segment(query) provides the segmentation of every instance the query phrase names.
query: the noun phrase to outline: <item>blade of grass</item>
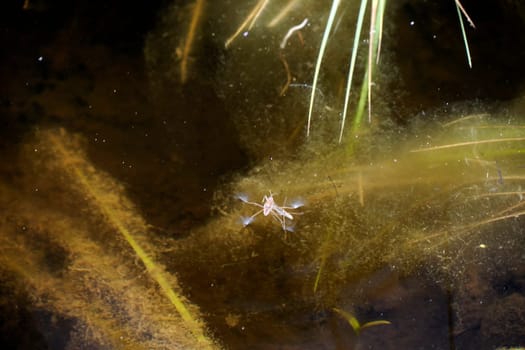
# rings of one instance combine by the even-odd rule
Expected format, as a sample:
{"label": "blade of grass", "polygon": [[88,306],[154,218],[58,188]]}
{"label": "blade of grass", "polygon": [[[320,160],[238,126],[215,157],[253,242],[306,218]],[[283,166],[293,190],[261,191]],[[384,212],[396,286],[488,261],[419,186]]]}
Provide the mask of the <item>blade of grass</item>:
{"label": "blade of grass", "polygon": [[386,0],[373,0],[371,4],[370,36],[369,41],[369,45],[368,68],[367,66],[368,74],[368,121],[371,122],[372,116],[372,99],[371,101],[372,93],[372,85],[373,69],[374,53],[377,57],[376,62],[379,60],[380,42],[382,38],[382,32],[385,6],[386,4]]}
{"label": "blade of grass", "polygon": [[455,0],[456,5],[461,11],[469,23],[471,27],[476,28],[475,24],[474,23],[466,11],[463,7],[460,1],[459,0]]}
{"label": "blade of grass", "polygon": [[284,17],[288,15],[290,11],[294,9],[299,1],[300,0],[289,0],[288,2],[282,9],[267,25],[268,29],[276,26]]}
{"label": "blade of grass", "polygon": [[381,320],[371,321],[366,323],[362,325],[360,323],[354,316],[347,312],[343,310],[336,308],[331,309],[338,314],[346,320],[352,328],[356,334],[357,335],[359,335],[362,330],[366,328],[369,328],[374,326],[383,325],[389,325],[392,323],[389,321],[385,320]]}
{"label": "blade of grass", "polygon": [[331,8],[328,19],[326,24],[317,59],[312,86],[312,91],[311,95],[308,115],[307,128],[307,137],[309,136],[310,130],[311,120],[313,112],[313,108],[320,69],[324,55],[328,40],[338,8],[341,0],[333,0]]}
{"label": "blade of grass", "polygon": [[458,0],[455,1],[455,2],[461,29],[463,39],[469,67],[472,68],[472,62],[467,38],[463,20],[461,13],[463,12],[470,24],[474,27],[473,23],[466,13],[466,12],[461,5]]}
{"label": "blade of grass", "polygon": [[339,139],[339,143],[341,143],[348,109],[349,101],[353,78],[359,43],[359,40],[361,33],[368,0],[361,0],[361,4],[358,16],[355,33],[349,70],[347,80],[347,84],[345,92],[345,97],[342,118]]}
{"label": "blade of grass", "polygon": [[372,0],[371,5],[370,27],[369,40],[369,48],[367,68],[368,72],[368,77],[367,81],[368,85],[368,118],[369,124],[371,121],[371,94],[372,78],[373,64],[372,66],[374,51],[375,53],[374,46],[376,36],[375,33],[376,16],[377,14],[378,0]]}
{"label": "blade of grass", "polygon": [[[380,54],[383,28],[384,12],[386,4],[386,0],[372,0],[371,18],[369,39],[368,72],[366,79],[368,86],[366,88],[362,87],[361,94],[366,93],[368,97],[369,121],[371,121],[371,97],[372,69],[373,55],[376,51],[376,63],[378,63]],[[361,0],[361,5],[358,17],[354,39],[354,43],[348,77],[343,110],[341,126],[339,138],[339,143],[341,143],[348,109],[349,99],[351,88],[357,53],[357,49],[361,32],[363,20],[368,0]],[[365,106],[358,106],[358,112],[356,114],[354,121],[353,131],[356,131],[361,121],[361,112],[359,112],[359,108]]]}
{"label": "blade of grass", "polygon": [[365,71],[363,82],[361,86],[360,96],[356,110],[353,122],[352,129],[352,135],[355,136],[361,125],[363,117],[365,106],[367,99],[368,86],[367,81],[368,81],[367,76],[369,72]]}
{"label": "blade of grass", "polygon": [[331,309],[334,311],[346,320],[352,328],[356,334],[360,334],[361,326],[359,322],[354,316],[347,312],[343,310],[336,308]]}
{"label": "blade of grass", "polygon": [[378,41],[376,57],[376,64],[379,63],[379,59],[380,55],[383,30],[384,13],[386,5],[386,0],[380,0],[378,8],[378,22],[377,20],[378,26]]}
{"label": "blade of grass", "polygon": [[230,36],[225,42],[225,48],[227,49],[231,44],[243,30],[247,27],[251,29],[255,23],[257,19],[266,6],[269,0],[259,0],[258,2],[249,14],[235,32],[235,33]]}
{"label": "blade of grass", "polygon": [[323,269],[325,264],[326,258],[324,255],[321,259],[321,261],[318,272],[317,271],[316,278],[314,284],[313,290],[314,294],[316,293],[319,285],[319,283]]}
{"label": "blade of grass", "polygon": [[366,323],[361,326],[361,330],[371,327],[381,325],[388,325],[393,324],[389,321],[385,320],[376,320],[378,321],[374,321],[368,322]]}
{"label": "blade of grass", "polygon": [[348,143],[347,150],[351,156],[354,152],[355,143],[358,137],[358,130],[360,129],[363,117],[365,107],[367,99],[367,89],[368,91],[367,76],[368,72],[366,70],[365,72],[361,86],[361,89],[359,95],[359,99],[353,120],[351,131],[352,139]]}

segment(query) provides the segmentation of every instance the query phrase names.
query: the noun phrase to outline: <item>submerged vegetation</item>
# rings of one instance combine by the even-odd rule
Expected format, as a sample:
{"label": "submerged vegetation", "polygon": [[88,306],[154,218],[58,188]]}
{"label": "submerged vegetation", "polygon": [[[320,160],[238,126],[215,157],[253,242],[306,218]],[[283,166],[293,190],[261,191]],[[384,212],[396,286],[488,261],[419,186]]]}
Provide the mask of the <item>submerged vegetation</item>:
{"label": "submerged vegetation", "polygon": [[[178,292],[178,283],[173,274],[199,271],[216,278],[240,271],[253,271],[253,278],[266,288],[256,291],[248,289],[254,279],[232,279],[207,296],[213,301],[233,299],[227,308],[218,304],[213,316],[235,328],[257,321],[261,314],[274,313],[282,302],[313,310],[319,307],[342,310],[340,304],[344,300],[344,308],[357,309],[368,290],[353,288],[356,282],[384,267],[403,275],[424,266],[430,266],[431,274],[447,288],[450,279],[461,279],[464,266],[482,263],[486,252],[504,251],[509,258],[520,252],[525,241],[522,232],[524,209],[523,124],[510,119],[493,118],[486,115],[472,115],[436,125],[427,129],[419,127],[415,135],[385,154],[371,153],[365,161],[349,161],[346,152],[338,148],[322,157],[301,159],[297,161],[267,160],[252,172],[239,177],[216,195],[217,217],[184,239],[155,238],[118,183],[93,167],[79,149],[82,142],[68,133],[50,130],[38,132],[23,157],[34,164],[34,173],[39,173],[39,193],[55,188],[62,189],[53,201],[3,187],[3,199],[9,204],[2,226],[2,265],[19,276],[28,285],[38,305],[77,322],[75,341],[96,343],[111,347],[160,348],[168,345],[177,348],[213,348],[195,306]],[[301,215],[294,215],[295,231],[286,235],[281,224],[272,220],[258,220],[243,228],[240,217],[254,214],[250,207],[232,197],[232,193],[245,193],[256,196],[269,190],[281,198],[303,197],[306,204]],[[286,276],[287,289],[275,288],[273,279]],[[351,326],[358,332],[363,328],[386,323],[382,321]],[[260,309],[255,306],[261,297],[268,305]],[[70,183],[64,192],[64,179]]]}
{"label": "submerged vegetation", "polygon": [[197,308],[180,295],[177,279],[154,259],[156,249],[151,243],[148,226],[126,196],[121,186],[107,175],[93,167],[82,150],[82,140],[62,130],[41,130],[27,143],[33,145],[25,149],[21,157],[34,168],[26,174],[42,194],[56,188],[56,198],[48,198],[16,191],[2,185],[2,201],[5,216],[0,224],[2,252],[0,259],[3,268],[16,272],[39,307],[74,322],[70,344],[74,348],[82,347],[84,343],[96,345],[100,348],[121,348],[132,349],[155,348],[185,348],[206,349],[217,348],[207,336]]}
{"label": "submerged vegetation", "polygon": [[391,323],[386,320],[380,320],[370,321],[362,324],[351,314],[343,310],[336,308],[332,310],[341,316],[341,317],[345,319],[357,335],[360,335],[361,331],[367,328],[382,325],[390,325]]}
{"label": "submerged vegetation", "polygon": [[[525,200],[525,120],[519,113],[485,112],[484,106],[464,107],[437,116],[417,115],[403,125],[395,124],[389,100],[398,92],[383,88],[398,77],[395,67],[375,68],[383,34],[386,38],[392,27],[385,18],[386,0],[371,0],[368,35],[361,37],[368,2],[291,1],[209,2],[198,0],[182,8],[178,3],[167,9],[157,29],[150,34],[145,47],[153,95],[170,94],[207,84],[222,98],[237,129],[240,144],[249,155],[251,168],[225,178],[214,196],[212,216],[180,237],[157,234],[129,198],[124,185],[97,167],[86,154],[84,137],[62,129],[41,127],[21,143],[20,164],[27,164],[21,191],[1,183],[4,218],[0,221],[2,266],[22,281],[37,307],[72,321],[71,347],[85,342],[105,348],[192,349],[216,349],[233,337],[245,347],[263,339],[271,345],[286,343],[278,337],[293,330],[300,334],[326,327],[324,320],[344,318],[357,335],[371,327],[396,323],[387,315],[364,317],[360,308],[381,285],[368,283],[368,279],[380,270],[400,278],[423,273],[447,294],[463,279],[466,267],[483,264],[487,260],[523,259]],[[356,106],[350,137],[342,138],[349,106]],[[220,59],[209,65],[202,51],[213,47]],[[362,77],[359,97],[351,94],[355,74]],[[369,124],[361,122],[368,100]],[[392,62],[391,54],[383,48],[382,61]],[[363,55],[357,55],[362,44],[369,50]],[[353,48],[345,44],[354,33]],[[362,325],[357,319],[377,319]],[[458,0],[458,13],[467,16]],[[223,122],[216,117],[207,127]],[[308,340],[290,337],[297,344]],[[186,118],[179,110],[173,118]]]}
{"label": "submerged vegetation", "polygon": [[[311,1],[289,0],[285,3],[268,0],[258,0],[231,35],[224,42],[224,47],[228,50],[234,50],[238,40],[242,37],[247,38],[260,20],[270,33],[274,31],[281,32],[282,38],[279,45],[279,58],[286,73],[286,82],[282,87],[279,95],[283,97],[297,78],[292,72],[287,57],[291,55],[286,52],[292,45],[288,42],[293,36],[297,36],[301,42],[302,46],[306,45],[302,32],[310,27],[322,23],[323,5],[325,10],[330,9],[323,30],[314,29],[322,34],[311,80],[309,98],[306,129],[306,136],[310,136],[312,119],[315,109],[315,103],[318,93],[319,82],[327,47],[330,41],[337,42],[338,50],[340,50],[341,43],[351,48],[349,61],[342,64],[349,67],[345,81],[341,81],[345,86],[338,141],[342,142],[348,112],[356,67],[357,58],[360,51],[365,15],[369,13],[369,27],[364,39],[367,44],[360,95],[352,123],[352,137],[356,136],[361,127],[365,104],[367,100],[368,122],[372,122],[372,92],[374,66],[379,62],[383,32],[386,4],[387,0],[371,0],[349,1],[342,5],[342,0],[331,0],[331,6],[321,4],[316,7]],[[189,21],[185,37],[180,39],[180,43],[176,49],[176,57],[180,62],[180,82],[185,85],[188,75],[188,63],[192,45],[195,39],[197,24],[202,16],[205,0],[197,0],[188,12]],[[463,18],[464,16],[471,27],[475,28],[474,23],[459,0],[453,0],[456,7],[469,68],[473,67]],[[353,44],[349,45],[348,40],[334,39],[334,33],[348,30],[339,26],[347,17],[351,18],[350,23],[354,29]],[[283,31],[283,23],[303,18],[303,20]],[[354,12],[358,14],[354,21]],[[241,12],[242,8],[235,11]]]}
{"label": "submerged vegetation", "polygon": [[[419,129],[417,138],[397,147],[395,152],[370,155],[366,162],[346,161],[345,151],[335,151],[319,159],[300,160],[296,163],[268,161],[253,173],[227,188],[224,195],[237,192],[258,194],[270,189],[290,198],[302,196],[307,204],[303,215],[297,218],[296,234],[291,235],[287,242],[305,254],[301,260],[306,266],[295,266],[299,271],[315,263],[320,274],[313,273],[308,277],[311,290],[323,293],[327,288],[336,293],[339,285],[333,279],[341,279],[340,283],[366,275],[384,264],[411,269],[426,259],[440,257],[444,269],[451,269],[474,256],[476,250],[494,246],[499,238],[492,228],[499,224],[508,225],[507,229],[498,230],[500,235],[513,235],[514,229],[519,227],[523,211],[523,169],[518,166],[523,160],[523,125],[510,122],[503,124],[486,116],[472,116],[442,124],[438,131],[428,132]],[[240,230],[235,219],[243,215],[244,208],[238,206],[220,211],[229,214],[216,224],[220,227],[230,227],[228,237],[238,240],[237,244],[250,244],[245,231]],[[250,232],[256,235],[268,230],[274,232],[264,240],[279,240],[283,237],[272,223],[255,222]],[[521,236],[517,232],[511,244],[517,248]]]}

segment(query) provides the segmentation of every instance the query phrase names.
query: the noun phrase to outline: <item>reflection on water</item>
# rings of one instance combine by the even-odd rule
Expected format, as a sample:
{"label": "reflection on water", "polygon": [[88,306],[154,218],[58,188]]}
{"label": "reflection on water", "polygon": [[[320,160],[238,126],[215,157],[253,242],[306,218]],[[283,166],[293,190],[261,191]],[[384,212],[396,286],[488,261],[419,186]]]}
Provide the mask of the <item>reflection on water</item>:
{"label": "reflection on water", "polygon": [[[465,68],[460,35],[450,37],[447,23],[458,26],[447,5],[426,8],[412,1],[387,6],[381,62],[374,70],[372,123],[360,126],[338,143],[340,118],[358,3],[341,2],[321,65],[310,138],[305,133],[314,68],[331,1],[215,1],[162,2],[162,9],[145,14],[140,41],[126,24],[145,10],[124,12],[124,19],[107,30],[122,43],[113,47],[100,34],[105,26],[70,7],[61,7],[62,22],[43,36],[26,31],[32,20],[58,11],[43,0],[17,12],[25,26],[8,23],[15,32],[43,43],[26,48],[16,47],[17,60],[2,55],[3,62],[16,65],[3,84],[5,127],[1,144],[0,202],[4,215],[0,222],[1,310],[21,321],[19,327],[2,318],[2,329],[25,335],[31,346],[4,334],[2,339],[23,348],[134,348],[175,349],[219,348],[296,349],[388,348],[487,349],[525,345],[524,251],[523,216],[525,131],[522,102],[463,100],[470,97],[487,98],[492,88],[472,88],[476,81],[503,73],[483,74],[475,65],[485,65],[474,52],[481,39],[473,33],[474,71]],[[240,194],[257,203],[270,193],[278,206],[287,207],[298,197],[305,203],[289,217],[276,207],[249,222],[240,220],[261,209],[238,200]],[[406,34],[412,20],[418,25],[431,12],[441,15],[426,28],[433,43],[429,52],[424,31]],[[363,36],[364,55],[357,58],[357,87],[364,80],[367,36]],[[480,7],[463,1],[479,29],[486,23]],[[440,65],[441,50],[448,49],[447,60],[462,63],[456,66]],[[506,85],[494,97],[516,97]],[[357,93],[350,100],[352,109],[360,102]],[[450,82],[460,80],[466,85],[457,90]],[[21,309],[8,307],[15,300]],[[514,17],[508,26],[519,25]]]}

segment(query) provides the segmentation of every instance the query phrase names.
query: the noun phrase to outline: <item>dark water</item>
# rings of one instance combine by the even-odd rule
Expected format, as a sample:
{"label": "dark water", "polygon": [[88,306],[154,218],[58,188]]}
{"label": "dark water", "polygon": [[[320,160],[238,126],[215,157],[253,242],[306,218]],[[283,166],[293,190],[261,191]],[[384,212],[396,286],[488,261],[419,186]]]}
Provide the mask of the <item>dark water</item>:
{"label": "dark water", "polygon": [[[183,239],[190,229],[209,221],[214,190],[234,174],[245,171],[252,165],[239,141],[229,110],[209,79],[200,77],[183,87],[167,84],[160,95],[152,93],[143,51],[147,34],[153,30],[170,2],[163,0],[130,2],[76,1],[30,1],[26,10],[23,1],[7,1],[0,5],[1,30],[0,77],[0,151],[3,161],[0,165],[0,181],[13,188],[24,187],[24,164],[20,163],[19,148],[25,138],[37,128],[58,126],[86,137],[89,157],[93,163],[125,185],[127,192],[159,236]],[[498,256],[490,257],[486,265],[468,270],[465,285],[447,290],[426,275],[424,268],[407,277],[387,268],[350,284],[346,288],[368,290],[356,312],[359,320],[388,319],[393,326],[371,327],[357,340],[348,324],[316,300],[290,301],[289,296],[300,284],[301,276],[291,276],[284,266],[289,254],[261,256],[254,266],[206,267],[174,261],[183,288],[190,300],[200,306],[212,333],[226,348],[281,349],[385,348],[394,349],[463,349],[494,348],[500,345],[525,345],[525,334],[518,328],[525,325],[524,283],[525,271],[520,266],[498,266]],[[457,101],[485,101],[490,105],[505,105],[522,94],[525,51],[523,32],[524,21],[517,6],[509,2],[462,1],[477,25],[477,30],[467,29],[474,67],[468,70],[453,1],[427,2],[406,1],[393,16],[396,23],[395,40],[387,44],[399,69],[402,86],[391,86],[405,94],[388,102],[399,124],[407,124],[411,117],[424,111],[447,110]],[[73,321],[34,308],[28,296],[20,291],[7,268],[0,277],[1,343],[12,349],[65,349]],[[213,70],[224,57],[218,55],[206,58],[206,70]],[[219,53],[223,49],[210,47],[209,54]],[[509,330],[503,326],[511,323],[517,326]],[[238,326],[237,317],[244,321]]]}

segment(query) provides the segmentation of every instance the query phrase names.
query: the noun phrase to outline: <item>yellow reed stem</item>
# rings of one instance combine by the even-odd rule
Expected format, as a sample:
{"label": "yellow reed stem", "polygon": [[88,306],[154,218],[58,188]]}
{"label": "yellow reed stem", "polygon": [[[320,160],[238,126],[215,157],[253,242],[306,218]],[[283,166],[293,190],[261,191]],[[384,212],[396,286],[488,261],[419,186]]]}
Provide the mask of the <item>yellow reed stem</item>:
{"label": "yellow reed stem", "polygon": [[189,56],[195,37],[196,30],[203,11],[205,0],[197,0],[194,8],[188,31],[183,50],[180,70],[182,84],[186,83],[188,74],[187,72],[188,60]]}
{"label": "yellow reed stem", "polygon": [[255,23],[260,14],[266,6],[269,0],[259,0],[256,5],[238,28],[233,35],[228,38],[225,43],[225,48],[228,48],[231,44],[246,27],[251,29]]}

